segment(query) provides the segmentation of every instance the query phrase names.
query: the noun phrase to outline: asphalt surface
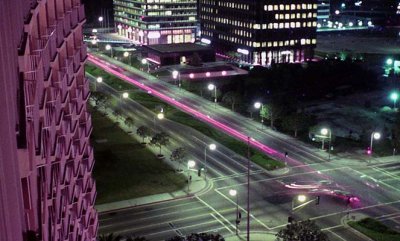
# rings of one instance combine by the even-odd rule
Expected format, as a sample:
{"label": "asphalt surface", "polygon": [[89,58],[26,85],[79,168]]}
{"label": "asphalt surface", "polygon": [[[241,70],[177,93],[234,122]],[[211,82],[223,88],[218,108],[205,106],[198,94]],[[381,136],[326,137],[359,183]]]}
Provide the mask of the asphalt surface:
{"label": "asphalt surface", "polygon": [[[290,157],[286,160],[290,168],[288,173],[276,176],[267,173],[254,164],[251,169],[252,173],[250,181],[251,231],[276,232],[287,224],[287,216],[291,215],[298,220],[310,218],[315,220],[326,231],[332,240],[366,240],[342,225],[342,219],[348,214],[361,212],[381,220],[395,228],[399,228],[399,210],[400,166],[397,162],[368,165],[364,162],[354,162],[338,159],[327,161],[327,155],[312,147],[306,146],[289,137],[268,129],[260,130],[260,124],[226,110],[221,111],[219,105],[216,110],[208,101],[184,91],[178,91],[174,85],[171,89],[168,83],[159,83],[154,81],[145,83],[198,109],[219,121],[223,122],[282,152],[289,151]],[[218,144],[217,150],[213,152],[209,151],[207,157],[208,175],[211,185],[207,192],[192,198],[149,205],[100,214],[100,233],[116,233],[142,235],[154,240],[162,240],[166,237],[188,234],[192,232],[217,232],[227,236],[235,233],[236,198],[229,196],[229,189],[236,189],[238,193],[238,202],[242,217],[239,227],[241,237],[246,235],[246,192],[247,176],[246,159],[237,156],[230,150]],[[211,140],[196,131],[166,120],[161,122],[159,127],[168,131],[175,141],[184,144],[197,162],[204,162],[204,149]],[[136,118],[140,116],[144,122],[152,122],[154,113],[147,110],[141,110],[132,100],[123,107]],[[320,196],[320,205],[312,203],[292,213],[292,204],[298,194],[307,194],[309,200]],[[359,201],[348,204],[345,197],[331,192],[335,190],[345,191],[357,197]],[[284,187],[292,183],[302,186],[296,189]],[[129,72],[130,77],[138,77]]]}

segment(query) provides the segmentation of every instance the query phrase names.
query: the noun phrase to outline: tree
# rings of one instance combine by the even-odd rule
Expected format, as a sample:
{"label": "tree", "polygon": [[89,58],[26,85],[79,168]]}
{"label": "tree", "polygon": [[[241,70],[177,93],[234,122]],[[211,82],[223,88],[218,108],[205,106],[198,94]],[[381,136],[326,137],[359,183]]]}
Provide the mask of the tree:
{"label": "tree", "polygon": [[92,92],[91,95],[92,100],[94,101],[96,106],[105,104],[107,102],[110,100],[110,96],[105,94],[101,92]]}
{"label": "tree", "polygon": [[396,117],[395,121],[393,125],[392,132],[392,145],[395,150],[399,150],[400,148],[400,113],[398,113]]}
{"label": "tree", "polygon": [[113,112],[113,115],[117,117],[115,118],[119,118],[120,117],[122,113],[121,110],[117,109],[116,108]]}
{"label": "tree", "polygon": [[137,236],[131,235],[132,236],[127,236],[125,241],[148,241],[148,239],[144,237]]}
{"label": "tree", "polygon": [[137,132],[136,132],[139,136],[143,138],[142,144],[143,143],[145,143],[144,139],[148,137],[151,135],[151,131],[150,128],[149,128],[145,126],[140,126],[137,130]]}
{"label": "tree", "polygon": [[126,117],[124,122],[126,126],[131,127],[134,125],[134,121],[133,118],[132,118],[128,116],[129,117]]}
{"label": "tree", "polygon": [[118,235],[116,236],[115,237],[113,233],[109,233],[111,234],[106,234],[100,235],[98,240],[101,241],[120,241],[122,240],[122,236]]}
{"label": "tree", "polygon": [[294,132],[294,136],[297,137],[298,131],[301,131],[307,129],[311,123],[311,117],[302,112],[300,113],[295,113],[285,117],[282,122],[283,128]]}
{"label": "tree", "polygon": [[270,102],[272,103],[262,105],[262,106],[260,110],[260,116],[265,119],[270,120],[270,125],[273,129],[274,127],[274,122],[281,117],[282,113],[283,115],[283,110],[282,106],[274,102]]}
{"label": "tree", "polygon": [[181,147],[178,148],[172,151],[170,158],[171,161],[178,161],[179,164],[178,169],[179,171],[180,169],[180,167],[182,163],[182,161],[186,156],[186,152],[185,148]]}
{"label": "tree", "polygon": [[278,241],[312,241],[316,240],[321,241],[329,241],[329,240],[326,234],[322,232],[320,228],[316,225],[314,221],[308,220],[304,221],[294,222],[289,224],[283,229],[279,231],[276,235]]}
{"label": "tree", "polygon": [[155,145],[159,147],[159,156],[162,156],[161,151],[162,146],[164,146],[168,145],[170,141],[169,140],[169,136],[168,134],[164,132],[159,132],[161,133],[156,133],[152,138],[150,142],[150,144]]}
{"label": "tree", "polygon": [[173,237],[169,239],[166,240],[169,241],[224,241],[225,239],[219,234],[198,233],[197,233],[192,233],[192,234],[185,236],[187,237],[177,236]]}
{"label": "tree", "polygon": [[241,101],[241,96],[238,92],[234,91],[228,91],[222,98],[222,102],[223,102],[228,105],[231,105],[231,109],[233,112],[235,108],[235,104],[236,104]]}

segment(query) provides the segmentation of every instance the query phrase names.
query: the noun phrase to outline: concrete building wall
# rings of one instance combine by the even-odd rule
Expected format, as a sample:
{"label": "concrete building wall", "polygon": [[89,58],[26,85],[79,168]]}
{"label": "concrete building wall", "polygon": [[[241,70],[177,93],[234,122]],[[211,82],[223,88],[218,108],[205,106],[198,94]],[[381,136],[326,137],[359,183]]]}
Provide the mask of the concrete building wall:
{"label": "concrete building wall", "polygon": [[[16,141],[16,149],[10,140],[9,148],[2,157],[0,164],[13,168],[5,175],[13,175],[19,179],[14,185],[17,194],[15,198],[22,200],[24,215],[20,225],[15,224],[16,234],[33,230],[42,241],[84,241],[95,240],[98,226],[97,214],[94,208],[96,193],[95,183],[91,175],[94,163],[93,151],[88,140],[92,130],[91,119],[86,107],[86,103],[89,97],[89,83],[84,74],[84,63],[86,59],[86,47],[83,41],[82,27],[85,21],[84,9],[79,0],[6,0],[6,8],[0,8],[2,17],[8,17],[9,25],[1,25],[7,30],[0,33],[13,35],[8,51],[10,56],[6,59],[1,55],[2,67],[8,64],[8,77],[1,80],[4,87],[1,91],[9,93],[8,104],[2,103],[3,108],[14,118],[5,123],[4,135],[9,130],[7,137]],[[0,213],[7,217],[8,212],[2,204]],[[18,162],[8,160],[16,153]],[[0,225],[0,235],[8,228]]]}

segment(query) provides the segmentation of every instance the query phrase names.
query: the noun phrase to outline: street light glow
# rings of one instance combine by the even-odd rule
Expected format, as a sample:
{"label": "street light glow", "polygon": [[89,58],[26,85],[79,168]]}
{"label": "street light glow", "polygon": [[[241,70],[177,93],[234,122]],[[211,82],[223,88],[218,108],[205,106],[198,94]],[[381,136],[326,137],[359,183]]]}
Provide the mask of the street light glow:
{"label": "street light glow", "polygon": [[97,76],[96,81],[99,83],[103,82],[103,78],[102,77],[98,77]]}
{"label": "street light glow", "polygon": [[189,160],[188,162],[188,166],[189,168],[193,168],[195,165],[196,164],[194,160]]}
{"label": "street light glow", "polygon": [[213,90],[215,87],[215,85],[213,84],[209,84],[208,87],[209,90]]}
{"label": "street light glow", "polygon": [[327,128],[322,128],[321,131],[322,136],[323,135],[327,135],[329,131]]}
{"label": "street light glow", "polygon": [[145,58],[141,60],[142,65],[143,64],[147,64],[148,63],[147,58],[146,60]]}
{"label": "street light glow", "polygon": [[254,105],[255,108],[258,109],[261,107],[261,103],[259,102],[255,102]]}
{"label": "street light glow", "polygon": [[393,60],[394,59],[390,58],[386,60],[386,64],[388,65],[392,65],[393,64]]}
{"label": "street light glow", "polygon": [[297,200],[300,202],[305,202],[307,198],[305,195],[298,195]]}
{"label": "street light glow", "polygon": [[94,44],[92,45],[97,44],[97,40],[96,39],[92,39],[94,40],[91,40],[91,43]]}
{"label": "street light glow", "polygon": [[100,22],[102,22],[104,18],[101,16],[98,18],[99,23]]}
{"label": "street light glow", "polygon": [[390,99],[394,101],[397,101],[398,97],[399,97],[397,92],[392,92],[390,96]]}
{"label": "street light glow", "polygon": [[129,95],[127,92],[124,92],[122,95],[123,98],[126,99],[130,96]]}
{"label": "street light glow", "polygon": [[216,145],[214,144],[210,144],[209,147],[210,150],[215,150],[216,149]]}
{"label": "street light glow", "polygon": [[158,113],[157,116],[157,118],[161,120],[162,119],[164,119],[164,114],[162,113]]}
{"label": "street light glow", "polygon": [[377,140],[381,138],[381,134],[378,132],[374,132],[373,137],[373,138]]}
{"label": "street light glow", "polygon": [[176,79],[178,77],[179,73],[177,70],[174,70],[172,73],[173,78]]}
{"label": "street light glow", "polygon": [[107,44],[105,47],[106,50],[111,50],[111,45]]}
{"label": "street light glow", "polygon": [[231,189],[230,188],[229,193],[232,197],[235,197],[237,195],[237,191],[235,189]]}
{"label": "street light glow", "polygon": [[124,58],[125,57],[128,57],[129,55],[129,51],[128,53],[127,51],[123,53]]}

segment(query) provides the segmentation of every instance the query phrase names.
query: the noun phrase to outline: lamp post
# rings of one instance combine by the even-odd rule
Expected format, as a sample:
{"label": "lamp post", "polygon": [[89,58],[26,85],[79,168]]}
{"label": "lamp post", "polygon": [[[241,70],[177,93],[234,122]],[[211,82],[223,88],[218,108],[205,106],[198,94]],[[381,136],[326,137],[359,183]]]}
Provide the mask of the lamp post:
{"label": "lamp post", "polygon": [[374,138],[375,140],[379,140],[381,138],[381,134],[378,132],[372,132],[371,135],[370,148],[369,150],[372,155],[373,142]]}
{"label": "lamp post", "polygon": [[[322,128],[321,130],[321,134],[324,136],[327,136],[329,139],[328,154],[328,160],[330,160],[331,143],[332,132],[331,130],[326,128]],[[322,148],[324,148],[324,138],[322,141]]]}
{"label": "lamp post", "polygon": [[109,44],[108,43],[105,47],[105,49],[110,51],[111,58],[113,58],[113,53],[112,46]]}
{"label": "lamp post", "polygon": [[236,235],[238,235],[238,225],[240,220],[239,219],[239,214],[238,199],[237,190],[233,189],[230,189],[229,192],[230,196],[235,197],[236,197],[236,221],[235,219],[236,227]]}
{"label": "lamp post", "polygon": [[149,61],[148,60],[144,58],[144,59],[141,60],[141,63],[144,65],[148,64],[147,65],[147,72],[149,72]]}
{"label": "lamp post", "polygon": [[247,241],[250,241],[250,137],[247,137]]}
{"label": "lamp post", "polygon": [[214,105],[215,103],[214,107],[216,108],[217,100],[217,89],[216,85],[215,85],[211,83],[211,84],[208,85],[208,88],[210,91],[214,90]]}
{"label": "lamp post", "polygon": [[101,15],[100,17],[99,15],[98,20],[100,24],[100,27],[103,28],[103,21],[104,19]]}
{"label": "lamp post", "polygon": [[127,99],[129,97],[129,93],[127,92],[123,92],[121,95],[122,100],[123,99]]}
{"label": "lamp post", "polygon": [[162,120],[163,118],[164,120],[165,115],[164,117],[164,113],[161,112],[159,113],[158,114],[154,116],[154,130],[156,130],[156,119]]}
{"label": "lamp post", "polygon": [[173,79],[175,79],[175,83],[176,85],[176,80],[178,77],[178,87],[181,87],[181,75],[179,71],[175,70],[172,72]]}
{"label": "lamp post", "polygon": [[103,78],[101,77],[97,77],[95,82],[93,83],[95,83],[94,88],[94,92],[98,91],[97,90],[97,84],[99,84],[103,82]]}
{"label": "lamp post", "polygon": [[190,160],[189,160],[187,164],[187,176],[188,184],[188,188],[187,190],[189,195],[190,187],[191,180],[190,175],[189,173],[190,169],[194,167],[196,163],[194,162],[196,161]]}
{"label": "lamp post", "polygon": [[205,172],[204,170],[205,179],[207,179],[207,170],[208,172],[207,167],[207,148],[208,148],[212,151],[214,151],[216,149],[216,145],[214,144],[208,144],[210,145],[206,145],[204,151],[204,162],[205,170],[204,168]]}
{"label": "lamp post", "polygon": [[[262,103],[260,102],[255,102],[254,104],[254,108],[258,110],[262,108]],[[263,124],[264,120],[262,115],[260,115],[261,117],[261,131],[263,128]]]}
{"label": "lamp post", "polygon": [[396,109],[396,103],[399,97],[399,94],[397,92],[393,92],[390,94],[390,98],[393,102],[393,109]]}
{"label": "lamp post", "polygon": [[131,65],[132,64],[131,61],[130,55],[131,56],[129,52],[125,51],[123,54],[123,56],[125,59],[129,59],[126,61]]}

